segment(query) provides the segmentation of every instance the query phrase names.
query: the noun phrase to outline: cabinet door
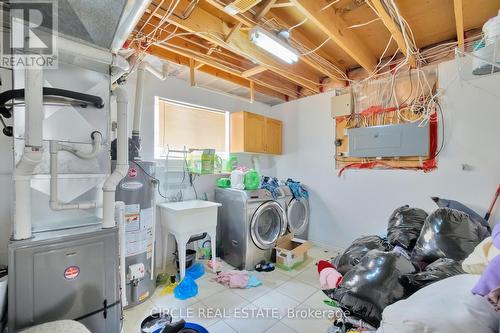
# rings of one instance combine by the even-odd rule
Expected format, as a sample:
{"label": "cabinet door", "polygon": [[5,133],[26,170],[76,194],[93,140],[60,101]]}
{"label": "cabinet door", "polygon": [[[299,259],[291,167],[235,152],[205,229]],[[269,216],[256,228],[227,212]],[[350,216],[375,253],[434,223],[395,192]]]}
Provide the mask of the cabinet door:
{"label": "cabinet door", "polygon": [[245,118],[244,123],[245,149],[243,149],[247,152],[265,152],[265,138],[266,118],[263,116],[251,113],[245,112]]}
{"label": "cabinet door", "polygon": [[266,152],[270,154],[278,154],[276,155],[282,154],[282,122],[276,119],[266,118]]}

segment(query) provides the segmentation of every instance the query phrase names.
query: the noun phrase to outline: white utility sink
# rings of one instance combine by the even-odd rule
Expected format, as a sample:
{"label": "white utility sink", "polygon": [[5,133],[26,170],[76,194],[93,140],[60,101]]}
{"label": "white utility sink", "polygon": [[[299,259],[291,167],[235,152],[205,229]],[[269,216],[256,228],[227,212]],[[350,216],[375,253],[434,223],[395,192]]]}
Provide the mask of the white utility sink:
{"label": "white utility sink", "polygon": [[176,239],[179,254],[181,279],[185,277],[185,259],[186,245],[190,237],[197,234],[206,233],[210,236],[212,249],[212,258],[216,258],[216,240],[217,214],[218,208],[222,204],[208,201],[196,200],[191,201],[171,202],[157,204],[159,211],[161,225],[164,231],[163,235],[165,238],[165,249],[168,238],[168,234],[173,234]]}
{"label": "white utility sink", "polygon": [[213,202],[200,200],[191,200],[187,201],[162,203],[157,205],[160,209],[160,218],[162,226],[173,232],[179,232],[183,233],[196,231],[202,228],[216,228],[217,224],[217,208],[222,204]]}

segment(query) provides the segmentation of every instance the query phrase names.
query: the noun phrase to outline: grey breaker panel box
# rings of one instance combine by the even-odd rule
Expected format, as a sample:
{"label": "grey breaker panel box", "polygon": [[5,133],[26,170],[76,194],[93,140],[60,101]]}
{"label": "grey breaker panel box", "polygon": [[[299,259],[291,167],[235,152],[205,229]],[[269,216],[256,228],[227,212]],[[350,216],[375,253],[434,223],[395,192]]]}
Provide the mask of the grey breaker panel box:
{"label": "grey breaker panel box", "polygon": [[349,146],[348,153],[350,157],[399,157],[422,156],[428,156],[429,152],[429,125],[419,126],[419,122],[415,123],[409,123],[348,129],[347,133],[349,140]]}

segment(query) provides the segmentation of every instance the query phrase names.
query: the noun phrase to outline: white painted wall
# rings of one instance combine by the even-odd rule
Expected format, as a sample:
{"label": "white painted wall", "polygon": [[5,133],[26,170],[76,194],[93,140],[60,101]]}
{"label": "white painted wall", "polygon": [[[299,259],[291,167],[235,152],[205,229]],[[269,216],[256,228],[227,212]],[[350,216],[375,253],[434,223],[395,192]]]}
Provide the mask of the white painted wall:
{"label": "white painted wall", "polygon": [[[435,207],[429,196],[438,196],[462,201],[482,215],[486,210],[500,180],[500,156],[498,145],[500,138],[500,75],[477,79],[470,83],[461,83],[454,61],[439,64],[439,86],[446,89],[442,102],[446,126],[446,145],[439,157],[437,170],[427,174],[415,171],[371,170],[348,171],[339,179],[334,166],[334,122],[330,115],[330,104],[331,92],[275,106],[273,113],[284,121],[284,155],[276,160],[276,171],[279,178],[291,177],[301,181],[309,187],[311,194],[310,200],[311,210],[310,240],[328,247],[346,247],[359,235],[385,234],[388,217],[397,206],[408,204],[432,211]],[[500,221],[500,210],[498,206],[492,221]],[[462,163],[472,165],[472,171],[462,171]],[[499,97],[491,95],[496,92]]]}

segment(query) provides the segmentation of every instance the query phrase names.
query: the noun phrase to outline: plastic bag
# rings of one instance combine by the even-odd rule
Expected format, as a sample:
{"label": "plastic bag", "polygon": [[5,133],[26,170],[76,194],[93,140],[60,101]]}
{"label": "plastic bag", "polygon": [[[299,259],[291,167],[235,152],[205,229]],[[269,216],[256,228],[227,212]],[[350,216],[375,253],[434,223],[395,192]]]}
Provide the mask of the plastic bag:
{"label": "plastic bag", "polygon": [[474,221],[470,218],[468,214],[453,209],[445,208],[439,208],[429,216],[424,224],[423,228],[412,253],[412,262],[423,262],[429,264],[441,258],[449,258],[460,261],[465,259],[483,239],[489,236],[489,233],[485,227]]}
{"label": "plastic bag", "polygon": [[415,268],[408,259],[395,252],[385,252],[378,250],[371,250],[362,259],[359,264],[346,274],[341,285],[333,292],[333,299],[339,303],[343,309],[362,319],[371,325],[378,327],[382,316],[382,312],[385,307],[393,303],[410,295],[408,291],[401,282],[401,277],[406,274],[415,273]]}
{"label": "plastic bag", "polygon": [[484,298],[472,294],[471,290],[479,278],[479,275],[463,274],[442,280],[418,291],[408,298],[389,306],[384,310],[381,325],[377,333],[482,333],[499,333],[499,316],[494,309]]}
{"label": "plastic bag", "polygon": [[188,276],[188,275],[194,280],[196,280],[204,275],[205,271],[203,264],[199,263],[196,263],[190,267],[186,269],[186,276]]}
{"label": "plastic bag", "polygon": [[409,251],[412,250],[420,234],[421,230],[428,215],[424,210],[416,208],[411,208],[407,205],[396,209],[389,219],[387,233],[388,231],[388,241],[394,246],[398,245]]}
{"label": "plastic bag", "polygon": [[333,263],[337,268],[338,271],[343,275],[346,273],[359,263],[362,258],[371,250],[377,249],[383,251],[389,251],[393,248],[387,241],[378,236],[373,235],[371,236],[365,236],[357,239],[345,250],[343,254],[334,259]]}
{"label": "plastic bag", "polygon": [[414,292],[428,285],[441,280],[449,277],[466,273],[462,268],[461,263],[455,260],[447,258],[441,258],[426,267],[424,271],[413,274],[409,274],[404,276],[403,278],[408,288]]}
{"label": "plastic bag", "polygon": [[491,231],[491,228],[488,222],[481,216],[470,208],[459,202],[454,200],[444,199],[437,197],[430,197],[436,203],[438,207],[443,208],[449,208],[457,210],[468,214],[471,219],[478,223],[482,225],[489,231]]}
{"label": "plastic bag", "polygon": [[177,299],[184,300],[188,299],[197,295],[198,293],[198,287],[196,283],[192,277],[188,275],[186,275],[182,281],[177,286],[174,291],[174,295]]}

